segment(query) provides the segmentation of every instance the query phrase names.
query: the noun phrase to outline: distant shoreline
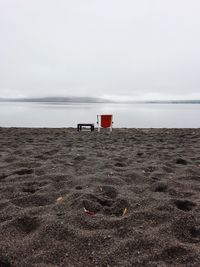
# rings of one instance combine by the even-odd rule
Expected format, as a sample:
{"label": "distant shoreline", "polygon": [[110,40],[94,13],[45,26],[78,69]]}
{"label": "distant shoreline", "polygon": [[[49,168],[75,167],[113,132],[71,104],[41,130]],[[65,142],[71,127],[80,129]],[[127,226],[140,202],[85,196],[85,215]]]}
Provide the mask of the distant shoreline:
{"label": "distant shoreline", "polygon": [[44,103],[42,102],[55,103],[105,103],[124,104],[200,104],[200,100],[161,100],[141,101],[119,101],[109,100],[101,98],[80,97],[79,97],[47,97],[43,98],[0,98],[0,102],[28,102],[39,102]]}

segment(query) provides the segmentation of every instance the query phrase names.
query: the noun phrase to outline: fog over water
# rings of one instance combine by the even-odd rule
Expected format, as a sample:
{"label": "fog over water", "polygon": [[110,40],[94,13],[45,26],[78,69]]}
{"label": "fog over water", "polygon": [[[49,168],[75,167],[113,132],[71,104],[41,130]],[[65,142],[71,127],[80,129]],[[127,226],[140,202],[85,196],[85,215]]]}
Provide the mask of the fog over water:
{"label": "fog over water", "polygon": [[78,123],[95,123],[96,127],[96,114],[113,114],[114,127],[125,127],[129,128],[133,127],[140,128],[150,128],[154,127],[159,128],[200,128],[200,104],[125,104],[103,103],[39,103],[35,102],[33,103],[15,102],[17,103],[9,102],[2,102],[0,105],[0,127],[76,127]]}

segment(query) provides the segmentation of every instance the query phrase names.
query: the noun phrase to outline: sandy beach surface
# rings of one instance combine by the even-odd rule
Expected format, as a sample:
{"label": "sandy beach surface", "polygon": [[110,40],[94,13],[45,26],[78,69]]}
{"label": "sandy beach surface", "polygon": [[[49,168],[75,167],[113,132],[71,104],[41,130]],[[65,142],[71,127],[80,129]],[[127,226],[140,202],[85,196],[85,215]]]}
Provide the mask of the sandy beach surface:
{"label": "sandy beach surface", "polygon": [[200,129],[114,129],[111,134],[104,131],[100,133],[94,132],[77,132],[74,128],[50,129],[0,128],[0,267],[48,267],[73,266],[77,267],[154,266],[200,266]]}

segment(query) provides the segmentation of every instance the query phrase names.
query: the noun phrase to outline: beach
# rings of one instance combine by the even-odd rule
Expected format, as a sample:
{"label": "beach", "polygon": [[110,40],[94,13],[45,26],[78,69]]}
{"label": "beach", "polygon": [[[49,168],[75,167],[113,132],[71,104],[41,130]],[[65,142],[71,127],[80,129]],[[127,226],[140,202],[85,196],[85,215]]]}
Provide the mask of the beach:
{"label": "beach", "polygon": [[77,132],[76,128],[0,128],[0,267],[49,267],[72,266],[77,267],[160,266],[200,266],[200,129],[143,129],[123,128],[113,129],[112,134],[105,130],[99,133],[87,131]]}

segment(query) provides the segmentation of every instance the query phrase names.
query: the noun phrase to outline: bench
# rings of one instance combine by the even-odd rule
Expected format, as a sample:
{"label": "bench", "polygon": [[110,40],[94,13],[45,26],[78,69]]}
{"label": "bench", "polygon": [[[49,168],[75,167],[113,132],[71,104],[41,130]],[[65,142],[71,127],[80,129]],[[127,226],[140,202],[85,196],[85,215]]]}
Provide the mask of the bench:
{"label": "bench", "polygon": [[81,123],[77,124],[77,131],[81,131],[82,129],[82,127],[90,127],[90,130],[93,131],[94,131],[94,124],[88,123]]}

